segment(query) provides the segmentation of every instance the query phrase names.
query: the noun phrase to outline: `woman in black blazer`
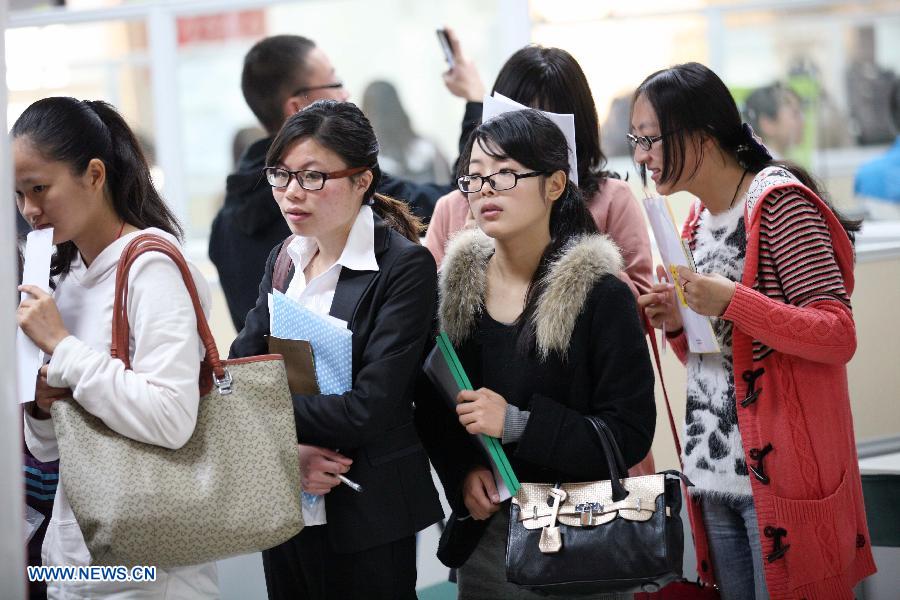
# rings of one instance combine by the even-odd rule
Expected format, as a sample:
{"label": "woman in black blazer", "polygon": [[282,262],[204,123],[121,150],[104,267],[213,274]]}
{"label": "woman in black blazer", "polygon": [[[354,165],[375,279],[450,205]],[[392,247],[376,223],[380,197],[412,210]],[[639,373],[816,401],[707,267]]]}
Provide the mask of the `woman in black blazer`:
{"label": "woman in black blazer", "polygon": [[452,412],[423,377],[416,418],[454,512],[442,537],[438,558],[458,568],[460,598],[535,598],[548,597],[507,582],[505,568],[509,502],[502,502],[490,470],[468,434],[486,434],[500,439],[519,481],[552,483],[609,479],[608,464],[586,415],[600,417],[613,433],[629,467],[640,461],[650,448],[655,425],[654,378],[634,297],[617,275],[623,262],[613,241],[598,232],[577,188],[570,182],[567,146],[562,131],[540,112],[530,109],[502,114],[476,128],[460,161],[459,189],[466,194],[479,229],[461,233],[450,242],[440,274],[440,325],[452,342],[475,390],[459,392]]}
{"label": "woman in black blazer", "polygon": [[[352,389],[342,394],[293,395],[304,491],[318,495],[325,509],[310,517],[304,503],[307,526],[294,539],[263,553],[269,598],[415,598],[415,534],[443,517],[427,459],[413,424],[414,382],[432,323],[436,298],[436,268],[430,253],[417,243],[421,225],[406,209],[404,204],[374,192],[379,181],[378,145],[368,120],[355,105],[327,100],[315,103],[289,118],[269,149],[265,174],[293,235],[270,253],[256,303],[231,349],[232,358],[268,353],[266,337],[271,329],[267,295],[280,288],[309,309],[345,321],[352,332]],[[341,484],[336,475],[343,474],[363,487],[362,493]]]}

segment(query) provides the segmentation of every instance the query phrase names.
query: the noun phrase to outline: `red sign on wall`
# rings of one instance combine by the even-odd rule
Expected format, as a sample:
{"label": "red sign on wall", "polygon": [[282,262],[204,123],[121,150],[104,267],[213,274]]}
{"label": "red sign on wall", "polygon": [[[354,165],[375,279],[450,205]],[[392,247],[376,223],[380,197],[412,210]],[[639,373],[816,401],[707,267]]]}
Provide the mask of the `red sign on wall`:
{"label": "red sign on wall", "polygon": [[178,17],[177,24],[178,45],[182,46],[202,43],[217,42],[237,38],[254,38],[263,37],[266,32],[264,10],[248,10],[244,11],[189,17]]}

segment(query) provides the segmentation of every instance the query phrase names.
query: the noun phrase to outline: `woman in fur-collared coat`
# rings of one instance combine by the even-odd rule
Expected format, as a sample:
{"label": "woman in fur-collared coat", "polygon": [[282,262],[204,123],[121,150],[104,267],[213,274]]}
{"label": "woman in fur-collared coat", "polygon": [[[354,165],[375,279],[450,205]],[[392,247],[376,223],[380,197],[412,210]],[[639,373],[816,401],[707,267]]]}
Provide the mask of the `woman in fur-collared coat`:
{"label": "woman in fur-collared coat", "polygon": [[545,598],[505,580],[505,559],[509,501],[501,501],[490,470],[466,435],[483,433],[500,439],[520,482],[575,482],[609,478],[607,463],[586,415],[601,417],[613,432],[629,467],[642,459],[650,448],[655,425],[654,378],[633,294],[616,275],[623,267],[619,252],[607,236],[599,235],[576,187],[568,181],[567,143],[559,129],[536,110],[507,113],[479,126],[461,160],[460,190],[467,195],[480,230],[460,233],[451,243],[441,271],[439,318],[476,390],[459,392],[455,415],[427,386],[417,398],[417,419],[427,431],[423,436],[453,509],[438,555],[449,566],[459,566],[459,598]]}

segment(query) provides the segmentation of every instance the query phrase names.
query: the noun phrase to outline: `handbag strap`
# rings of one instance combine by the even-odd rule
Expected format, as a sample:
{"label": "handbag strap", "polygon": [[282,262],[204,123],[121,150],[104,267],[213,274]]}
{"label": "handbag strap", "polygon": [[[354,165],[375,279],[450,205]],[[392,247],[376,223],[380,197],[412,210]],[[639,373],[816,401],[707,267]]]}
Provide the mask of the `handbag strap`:
{"label": "handbag strap", "polygon": [[598,417],[590,415],[585,417],[595,430],[602,449],[606,458],[610,474],[610,479],[612,490],[612,500],[619,501],[627,497],[629,493],[624,487],[621,481],[622,476],[627,473],[624,459],[613,435],[606,424]]}
{"label": "handbag strap", "polygon": [[273,270],[272,284],[274,289],[285,294],[289,283],[288,276],[293,265],[292,260],[287,250],[291,243],[297,236],[293,233],[283,241],[276,259]]}
{"label": "handbag strap", "polygon": [[112,337],[110,351],[111,356],[120,360],[125,364],[126,370],[130,368],[129,344],[130,328],[127,312],[128,288],[128,276],[130,269],[137,258],[147,252],[159,252],[169,257],[178,267],[192,302],[196,317],[198,333],[205,349],[205,353],[201,370],[201,381],[204,370],[212,370],[215,382],[220,391],[230,387],[230,379],[221,362],[214,339],[203,311],[195,284],[189,268],[179,248],[167,240],[155,234],[140,234],[131,240],[120,256],[117,268],[112,323]]}
{"label": "handbag strap", "polygon": [[682,450],[676,425],[666,388],[663,374],[658,346],[656,338],[655,330],[650,324],[645,314],[641,311],[642,321],[650,339],[656,368],[663,394],[667,411],[667,414],[681,471],[684,470],[682,459]]}

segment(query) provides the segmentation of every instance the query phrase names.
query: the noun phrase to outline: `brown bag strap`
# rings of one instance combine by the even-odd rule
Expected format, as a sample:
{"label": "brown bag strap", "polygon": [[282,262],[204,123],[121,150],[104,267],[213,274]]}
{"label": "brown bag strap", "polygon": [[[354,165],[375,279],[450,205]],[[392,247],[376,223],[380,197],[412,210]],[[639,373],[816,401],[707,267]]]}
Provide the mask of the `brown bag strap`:
{"label": "brown bag strap", "polygon": [[125,364],[126,368],[130,368],[129,345],[130,327],[127,314],[128,286],[128,275],[131,267],[138,257],[147,252],[159,252],[169,257],[178,267],[191,299],[196,316],[198,333],[205,349],[205,354],[201,371],[201,382],[204,378],[203,372],[212,369],[217,385],[228,387],[227,376],[221,361],[210,329],[202,308],[194,281],[189,268],[179,248],[167,240],[155,234],[142,234],[137,236],[126,246],[120,257],[117,269],[112,324],[111,356],[120,360]]}
{"label": "brown bag strap", "polygon": [[282,293],[286,292],[289,283],[288,276],[293,265],[291,258],[287,251],[288,247],[297,236],[295,235],[289,235],[283,242],[277,256],[273,270],[272,284],[274,289]]}
{"label": "brown bag strap", "polygon": [[665,384],[656,337],[655,330],[650,324],[645,314],[641,312],[642,321],[650,339],[655,363],[661,386],[667,410],[667,414],[680,467],[683,472],[684,469],[682,459],[682,450],[676,425]]}

